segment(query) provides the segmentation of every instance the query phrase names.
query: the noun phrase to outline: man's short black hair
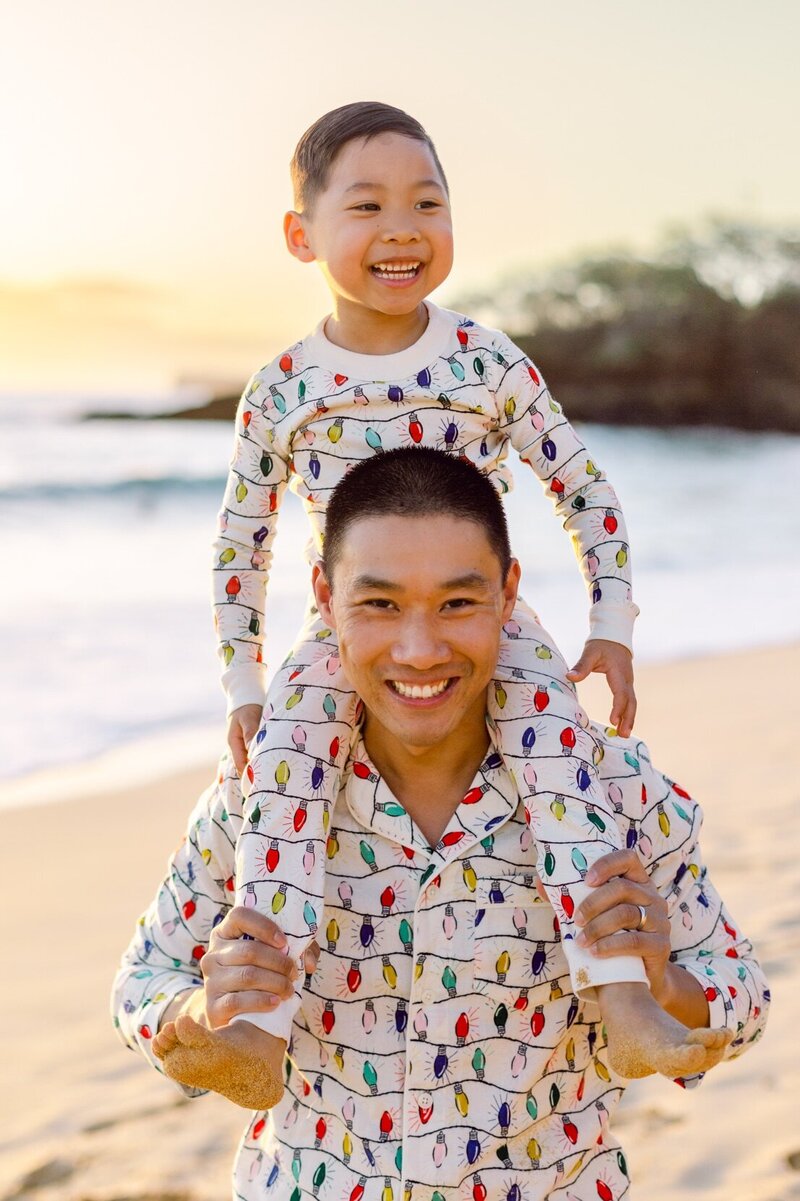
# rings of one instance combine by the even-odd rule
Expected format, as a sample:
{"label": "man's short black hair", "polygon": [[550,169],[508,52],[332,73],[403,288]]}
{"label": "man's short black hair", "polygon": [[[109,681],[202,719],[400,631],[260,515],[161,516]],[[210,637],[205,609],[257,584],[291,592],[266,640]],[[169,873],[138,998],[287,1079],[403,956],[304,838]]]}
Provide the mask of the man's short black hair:
{"label": "man's short black hair", "polygon": [[322,567],[331,586],[348,530],[360,520],[380,516],[426,517],[443,514],[470,521],[482,528],[497,559],[505,582],[512,559],[505,512],[498,494],[488,477],[468,460],[433,448],[411,447],[382,452],[360,462],[346,473],[332,493],[327,507]]}
{"label": "man's short black hair", "polygon": [[380,102],[355,102],[340,107],[325,114],[307,129],[298,142],[290,166],[296,211],[311,214],[315,200],[327,185],[331,167],[337,155],[348,142],[361,138],[367,140],[382,133],[394,132],[426,144],[430,150],[446,192],[448,188],[447,181],[432,140],[420,122],[399,108]]}

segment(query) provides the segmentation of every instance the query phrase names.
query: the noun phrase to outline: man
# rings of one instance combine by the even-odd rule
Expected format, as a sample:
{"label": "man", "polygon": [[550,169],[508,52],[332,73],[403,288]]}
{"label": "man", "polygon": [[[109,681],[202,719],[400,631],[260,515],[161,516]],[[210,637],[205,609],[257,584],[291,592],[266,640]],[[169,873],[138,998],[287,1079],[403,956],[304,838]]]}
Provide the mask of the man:
{"label": "man", "polygon": [[[319,961],[307,976],[286,1062],[284,1095],[269,1115],[255,1114],[241,1146],[234,1171],[239,1197],[330,1198],[340,1201],[522,1200],[617,1201],[629,1188],[625,1160],[607,1125],[625,1083],[611,1068],[598,1007],[573,993],[554,910],[536,893],[537,860],[546,876],[549,848],[535,846],[520,799],[535,788],[535,779],[515,780],[494,747],[486,715],[486,688],[494,676],[501,628],[513,609],[520,570],[510,557],[500,501],[472,465],[435,451],[414,449],[377,456],[346,475],[328,512],[324,563],[313,576],[321,616],[337,631],[343,666],[364,703],[364,721],[328,831],[326,905],[318,927]],[[592,726],[605,785],[631,850],[608,855],[585,876],[596,889],[580,907],[584,940],[600,955],[639,954],[666,1025],[696,1028],[682,1049],[685,1077],[739,1052],[763,1030],[768,994],[758,965],[708,880],[697,849],[700,809],[675,784],[653,770],[642,742],[612,738]],[[154,904],[142,919],[115,983],[115,1013],[124,1040],[195,1092],[224,1071],[223,1027],[240,1013],[267,1010],[291,994],[292,966],[280,954],[281,937],[265,916],[230,904],[235,845],[248,828],[236,775],[227,767],[200,801]]]}

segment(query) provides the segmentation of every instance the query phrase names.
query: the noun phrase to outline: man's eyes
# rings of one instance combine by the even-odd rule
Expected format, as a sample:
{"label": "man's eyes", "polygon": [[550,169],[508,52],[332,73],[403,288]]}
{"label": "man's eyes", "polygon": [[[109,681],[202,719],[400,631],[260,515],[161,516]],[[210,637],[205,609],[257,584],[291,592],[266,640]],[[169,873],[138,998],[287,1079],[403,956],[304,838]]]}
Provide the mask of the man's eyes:
{"label": "man's eyes", "polygon": [[[390,599],[376,597],[378,598],[369,598],[362,601],[360,606],[384,611],[395,610],[397,607],[396,602]],[[457,597],[449,600],[443,603],[442,608],[446,610],[462,610],[473,607],[477,604],[475,599],[467,597]]]}

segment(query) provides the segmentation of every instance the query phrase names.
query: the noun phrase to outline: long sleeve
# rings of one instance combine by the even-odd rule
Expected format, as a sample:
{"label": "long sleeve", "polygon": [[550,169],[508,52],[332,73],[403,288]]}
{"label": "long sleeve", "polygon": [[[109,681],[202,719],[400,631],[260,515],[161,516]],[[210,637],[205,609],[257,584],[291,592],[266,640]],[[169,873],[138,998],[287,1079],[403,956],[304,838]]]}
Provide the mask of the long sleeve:
{"label": "long sleeve", "polygon": [[228,699],[228,713],[247,703],[263,704],[266,687],[263,649],[266,592],[279,510],[290,475],[289,453],[277,435],[273,416],[280,417],[281,397],[275,386],[270,387],[261,373],[255,374],[245,388],[237,411],[234,447],[213,550],[213,602],[218,651],[222,667],[222,683]]}
{"label": "long sleeve", "polygon": [[[672,927],[672,962],[693,975],[702,986],[709,1006],[711,1027],[726,1027],[735,1034],[726,1052],[726,1059],[735,1058],[763,1034],[770,1002],[769,986],[751,944],[731,915],[711,881],[701,856],[699,845],[695,842],[678,868],[667,897]],[[702,814],[698,806],[695,833],[699,832]]]}
{"label": "long sleeve", "polygon": [[112,1020],[122,1040],[131,1050],[138,1050],[160,1072],[162,1067],[152,1051],[152,1037],[157,1033],[163,1012],[174,998],[186,990],[202,986],[199,963],[208,946],[210,933],[233,904],[233,847],[241,825],[241,795],[238,780],[226,759],[222,761],[217,780],[200,798],[189,819],[186,834],[169,861],[167,872],[150,906],[139,919],[130,943],[124,954],[112,990]]}
{"label": "long sleeve", "polygon": [[632,649],[632,626],[639,611],[631,598],[631,575],[629,539],[617,496],[560,407],[553,399],[539,371],[514,343],[504,337],[499,345],[507,366],[497,391],[498,411],[510,441],[522,460],[533,469],[565,530],[570,534],[590,598],[589,637],[609,639]]}

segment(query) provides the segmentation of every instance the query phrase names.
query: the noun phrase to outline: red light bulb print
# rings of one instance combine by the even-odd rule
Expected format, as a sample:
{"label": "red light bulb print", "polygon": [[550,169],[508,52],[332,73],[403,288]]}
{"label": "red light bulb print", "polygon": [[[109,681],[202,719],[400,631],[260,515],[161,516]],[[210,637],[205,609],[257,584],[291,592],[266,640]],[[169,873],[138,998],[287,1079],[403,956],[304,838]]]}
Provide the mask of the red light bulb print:
{"label": "red light bulb print", "polygon": [[566,755],[570,754],[574,749],[576,745],[576,736],[574,728],[570,726],[566,726],[562,730],[559,737],[562,749],[562,753]]}
{"label": "red light bulb print", "polygon": [[321,1019],[321,1025],[326,1034],[330,1034],[335,1024],[335,1014],[333,1010],[333,1003],[326,1000]]}
{"label": "red light bulb print", "polygon": [[277,840],[273,839],[270,843],[265,859],[265,864],[268,872],[273,873],[276,869],[280,860],[280,853],[277,844]]}
{"label": "red light bulb print", "polygon": [[231,603],[235,601],[241,590],[241,582],[237,576],[233,576],[226,582],[225,591],[228,598],[228,602]]}
{"label": "red light bulb print", "polygon": [[606,509],[603,521],[603,527],[609,535],[613,535],[616,531],[618,527],[618,520],[612,509]]}
{"label": "red light bulb print", "polygon": [[466,1013],[462,1012],[457,1019],[455,1025],[455,1032],[458,1046],[463,1046],[468,1035],[470,1023]]}

